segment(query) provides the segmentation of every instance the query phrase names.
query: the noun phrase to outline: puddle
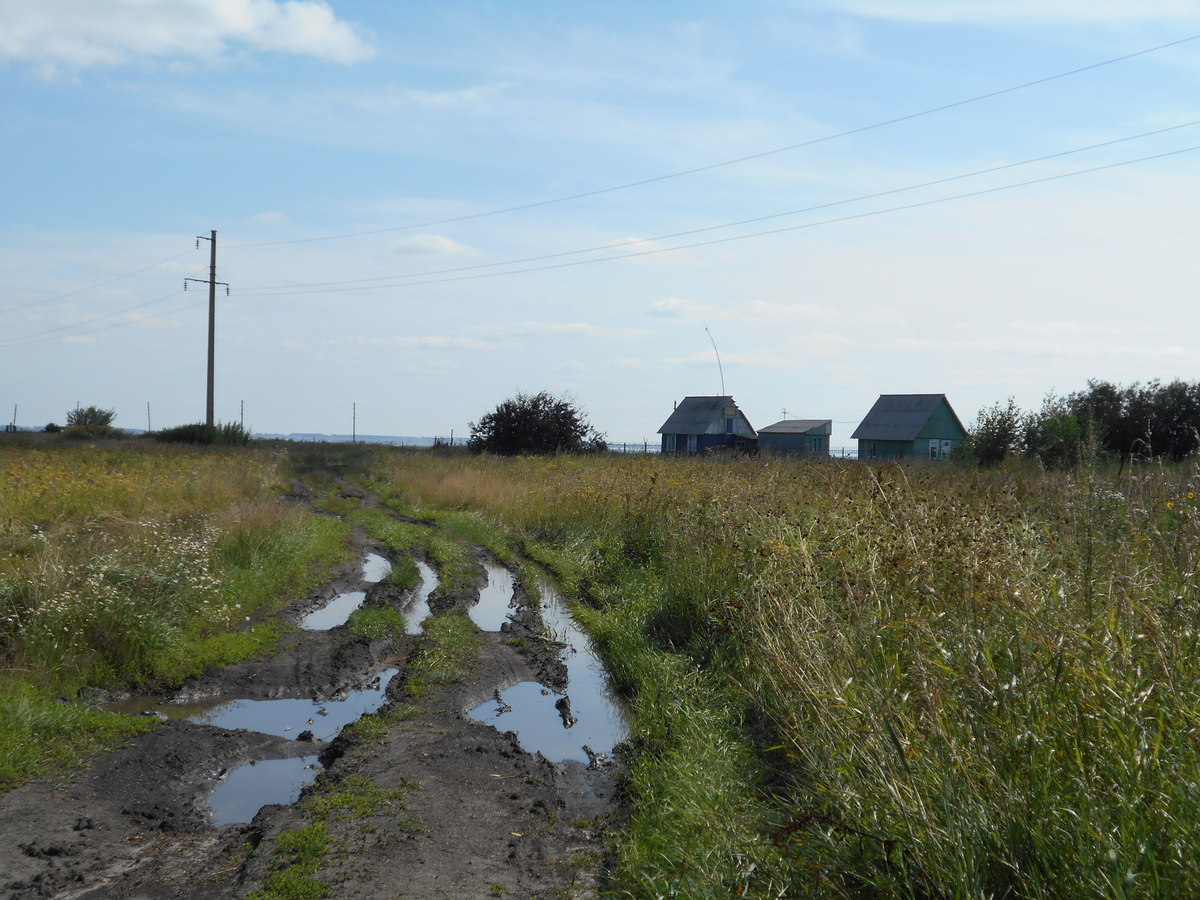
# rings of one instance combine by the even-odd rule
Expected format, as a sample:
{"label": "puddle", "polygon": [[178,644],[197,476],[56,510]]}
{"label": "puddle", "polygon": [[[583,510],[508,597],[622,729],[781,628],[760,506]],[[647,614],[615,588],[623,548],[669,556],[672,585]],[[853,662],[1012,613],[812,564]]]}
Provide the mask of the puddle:
{"label": "puddle", "polygon": [[471,718],[502,730],[516,732],[521,745],[527,752],[539,752],[552,762],[575,761],[587,763],[592,761],[585,746],[598,755],[610,755],[614,745],[627,737],[628,727],[623,708],[612,694],[606,674],[587,635],[576,626],[562,597],[549,584],[541,583],[542,618],[554,639],[565,644],[563,657],[568,673],[568,691],[565,696],[534,682],[522,682],[502,692],[499,699],[483,704],[470,712]]}
{"label": "puddle", "polygon": [[[300,627],[306,630],[328,630],[345,623],[353,612],[359,608],[365,600],[365,591],[352,591],[339,594],[323,607],[310,613],[301,620]],[[372,553],[366,556],[363,562],[362,582],[373,583],[382,580],[391,570],[391,563],[380,555]]]}
{"label": "puddle", "polygon": [[241,728],[262,733],[294,738],[309,730],[315,740],[331,741],[344,726],[379,708],[383,703],[387,685],[398,670],[391,668],[382,671],[376,681],[367,689],[350,691],[344,700],[285,699],[216,701],[206,709],[195,711],[186,717],[191,723],[211,725],[232,730]]}
{"label": "puddle", "polygon": [[423,629],[423,622],[430,614],[428,602],[429,598],[439,583],[437,576],[433,569],[424,562],[417,560],[415,564],[423,582],[403,609],[405,617],[405,629],[407,634],[412,635],[420,634]]}
{"label": "puddle", "polygon": [[512,573],[502,567],[487,562],[484,567],[487,575],[487,583],[481,590],[478,602],[468,610],[469,616],[479,629],[485,631],[500,631],[502,625],[513,612],[514,586]]}
{"label": "puddle", "polygon": [[362,581],[368,583],[378,583],[392,571],[392,564],[385,558],[378,554],[368,553],[364,559]]}
{"label": "puddle", "polygon": [[267,760],[241,766],[233,770],[224,782],[215,789],[209,800],[213,826],[217,827],[238,823],[249,823],[262,807],[272,804],[289,805],[296,802],[303,787],[313,782],[318,772],[317,755],[292,758]]}

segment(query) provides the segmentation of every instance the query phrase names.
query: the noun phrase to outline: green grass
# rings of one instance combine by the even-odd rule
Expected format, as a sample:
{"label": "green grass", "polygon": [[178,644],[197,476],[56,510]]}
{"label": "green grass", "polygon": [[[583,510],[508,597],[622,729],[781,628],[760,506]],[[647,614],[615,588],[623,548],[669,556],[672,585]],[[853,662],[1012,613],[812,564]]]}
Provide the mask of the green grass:
{"label": "green grass", "polygon": [[371,604],[362,606],[351,614],[347,624],[351,636],[372,639],[389,639],[398,640],[405,635],[405,616],[401,611],[391,607]]}
{"label": "green grass", "polygon": [[96,741],[71,741],[50,723],[60,718],[41,697],[77,698],[88,688],[161,687],[274,648],[283,630],[272,618],[287,601],[329,579],[334,568],[351,557],[345,525],[277,500],[283,473],[275,456],[245,452],[131,447],[122,449],[72,448],[50,452],[7,448],[0,454],[0,664],[7,673],[3,694],[13,699],[0,723],[0,747],[6,748],[5,785],[45,772],[51,763],[72,764],[146,725],[95,720]]}
{"label": "green grass", "polygon": [[262,888],[248,894],[248,900],[322,900],[330,895],[331,890],[328,884],[314,877],[331,851],[332,842],[326,825],[320,821],[300,828],[283,832],[276,838],[274,846],[274,864],[278,869],[267,878]]}
{"label": "green grass", "polygon": [[0,683],[0,775],[0,792],[9,789],[33,777],[76,765],[100,748],[112,747],[135,735],[151,730],[157,723],[147,718],[125,716],[77,703],[65,703],[58,697],[9,678]]}
{"label": "green grass", "polygon": [[474,624],[465,614],[455,613],[447,615],[429,617],[425,621],[422,641],[410,659],[407,671],[407,689],[413,697],[422,697],[432,686],[463,682],[472,674],[478,662],[479,636]]}

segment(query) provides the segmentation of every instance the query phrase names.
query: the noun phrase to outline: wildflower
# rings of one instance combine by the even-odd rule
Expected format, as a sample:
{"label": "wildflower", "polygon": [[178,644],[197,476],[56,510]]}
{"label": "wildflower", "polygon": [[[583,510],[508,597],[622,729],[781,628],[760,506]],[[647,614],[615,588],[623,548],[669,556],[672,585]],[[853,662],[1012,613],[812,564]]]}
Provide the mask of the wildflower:
{"label": "wildflower", "polygon": [[1175,505],[1173,500],[1168,500],[1166,503],[1166,508],[1169,510],[1173,510]]}

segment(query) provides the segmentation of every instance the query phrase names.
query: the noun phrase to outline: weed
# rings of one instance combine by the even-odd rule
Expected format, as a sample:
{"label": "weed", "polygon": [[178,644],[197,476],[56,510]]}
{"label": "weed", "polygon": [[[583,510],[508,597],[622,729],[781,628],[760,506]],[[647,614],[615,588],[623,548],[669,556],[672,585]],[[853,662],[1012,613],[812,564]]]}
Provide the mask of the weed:
{"label": "weed", "polygon": [[423,696],[431,686],[465,681],[474,668],[478,657],[479,638],[475,626],[465,614],[453,614],[429,617],[425,622],[423,641],[409,661],[407,688],[413,697]]}

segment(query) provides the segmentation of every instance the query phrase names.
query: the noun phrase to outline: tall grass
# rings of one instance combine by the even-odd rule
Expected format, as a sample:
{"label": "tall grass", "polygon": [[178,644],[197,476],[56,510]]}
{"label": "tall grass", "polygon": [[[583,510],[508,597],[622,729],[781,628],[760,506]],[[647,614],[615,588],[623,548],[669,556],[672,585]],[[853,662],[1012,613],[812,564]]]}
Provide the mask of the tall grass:
{"label": "tall grass", "polygon": [[0,447],[0,698],[9,711],[25,709],[29,715],[7,715],[2,729],[5,745],[30,750],[13,756],[34,764],[13,762],[4,780],[17,780],[35,772],[48,744],[62,738],[53,707],[58,697],[73,698],[86,689],[162,685],[272,646],[281,632],[275,623],[260,620],[276,611],[285,600],[320,582],[347,554],[345,525],[275,500],[284,471],[284,458],[270,454],[69,447],[48,451]]}
{"label": "tall grass", "polygon": [[1013,467],[983,472],[950,466],[877,467],[816,462],[599,458],[441,460],[409,457],[382,464],[414,509],[445,502],[504,524],[524,535],[524,552],[554,567],[568,587],[591,602],[586,619],[635,710],[630,788],[634,817],[620,841],[620,881],[629,896],[1035,897],[1200,896],[1200,763],[1196,724],[1200,719],[1200,603],[1195,572],[1200,544],[1200,477],[1195,466],[1148,467],[1123,477],[1097,470],[1068,475]]}

